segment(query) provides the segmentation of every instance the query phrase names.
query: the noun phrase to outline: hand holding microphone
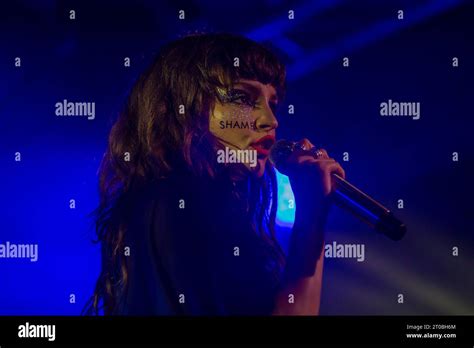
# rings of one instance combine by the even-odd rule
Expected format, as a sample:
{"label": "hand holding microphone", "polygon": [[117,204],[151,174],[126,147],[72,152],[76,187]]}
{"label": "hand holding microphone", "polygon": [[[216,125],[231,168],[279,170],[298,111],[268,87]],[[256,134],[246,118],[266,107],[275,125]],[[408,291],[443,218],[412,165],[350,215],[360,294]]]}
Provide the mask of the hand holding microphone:
{"label": "hand holding microphone", "polygon": [[[324,149],[318,149],[307,139],[305,138],[300,141],[291,144],[293,150],[284,158],[280,158],[277,168],[284,174],[288,175],[293,181],[292,186],[294,185],[297,191],[299,186],[302,186],[302,192],[308,193],[315,189],[319,195],[325,197],[329,195],[334,190],[331,174],[335,173],[344,178],[345,174],[344,170],[335,160],[330,157]],[[272,148],[271,157],[272,161],[275,157],[275,150],[282,145],[281,140]],[[312,189],[308,188],[312,185]],[[318,182],[311,182],[315,180]]]}
{"label": "hand holding microphone", "polygon": [[[314,147],[306,138],[298,142],[284,140],[276,141],[271,150],[270,159],[281,173],[287,175],[290,179],[293,191],[298,205],[320,205],[327,206],[328,199],[332,199],[337,205],[347,210],[379,232],[384,234],[393,240],[400,240],[406,232],[406,226],[394,216],[391,211],[357,188],[345,180],[345,174],[343,169],[334,159],[330,158],[325,150]],[[303,207],[306,211],[310,207]]]}

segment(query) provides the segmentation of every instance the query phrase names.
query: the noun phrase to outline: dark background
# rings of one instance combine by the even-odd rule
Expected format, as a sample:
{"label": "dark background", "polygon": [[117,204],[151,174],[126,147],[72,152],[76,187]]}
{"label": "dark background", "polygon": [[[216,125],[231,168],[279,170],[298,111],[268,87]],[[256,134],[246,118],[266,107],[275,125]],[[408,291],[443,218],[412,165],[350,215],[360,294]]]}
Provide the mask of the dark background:
{"label": "dark background", "polygon": [[[474,7],[470,1],[289,1],[277,0],[228,2],[200,1],[6,1],[0,4],[0,243],[39,243],[39,261],[0,259],[0,315],[29,314],[79,314],[84,303],[92,293],[100,265],[98,246],[90,242],[94,238],[93,221],[87,216],[97,205],[97,169],[106,145],[107,135],[133,82],[164,43],[194,31],[223,31],[243,34],[266,45],[276,52],[288,68],[288,92],[279,121],[278,137],[294,139],[307,137],[318,146],[322,146],[343,165],[349,180],[393,210],[408,226],[408,234],[399,242],[393,242],[335,207],[331,212],[326,242],[363,243],[365,247],[365,262],[352,259],[325,259],[321,315],[396,314],[474,314],[474,246],[472,214],[473,208],[473,118]],[[55,116],[55,103],[64,99],[96,103],[96,119]],[[421,103],[421,118],[379,116],[379,104],[388,100]],[[284,177],[280,177],[281,204],[279,216],[281,244],[286,244],[294,210],[287,209],[288,188]],[[350,57],[350,67],[342,67],[342,57]],[[124,57],[131,57],[131,67],[123,67]],[[185,10],[186,20],[178,20],[179,9]],[[21,57],[22,68],[14,67],[15,57]],[[295,115],[287,114],[289,104],[295,105]],[[288,20],[288,10],[295,10],[295,20]],[[452,57],[459,57],[459,67],[452,67]],[[14,162],[15,152],[21,152],[22,162]],[[459,152],[459,162],[452,162],[452,152]],[[76,209],[69,209],[69,199],[76,199]],[[397,199],[404,199],[404,209],[397,209]],[[76,20],[69,20],[70,9],[76,10]],[[404,20],[397,19],[397,10],[404,10]],[[404,294],[404,304],[397,303],[397,294]],[[459,257],[452,256],[453,246],[459,247]],[[343,162],[343,152],[349,152],[350,161]],[[70,303],[70,294],[75,294],[76,303]]]}

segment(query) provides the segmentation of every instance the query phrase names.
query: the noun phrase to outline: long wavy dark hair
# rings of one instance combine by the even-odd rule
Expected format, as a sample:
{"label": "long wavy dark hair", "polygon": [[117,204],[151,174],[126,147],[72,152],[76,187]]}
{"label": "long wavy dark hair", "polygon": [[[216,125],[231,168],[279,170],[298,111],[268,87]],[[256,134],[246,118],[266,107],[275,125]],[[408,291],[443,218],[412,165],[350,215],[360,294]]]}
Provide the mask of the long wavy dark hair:
{"label": "long wavy dark hair", "polygon": [[[94,294],[85,307],[83,314],[113,314],[127,287],[127,268],[123,252],[132,195],[136,186],[150,179],[167,177],[172,174],[178,163],[183,163],[197,175],[215,177],[219,172],[216,162],[216,148],[223,147],[209,131],[209,116],[218,95],[217,88],[229,88],[240,78],[257,80],[264,84],[273,84],[281,100],[284,94],[285,78],[285,68],[275,55],[262,45],[243,37],[230,34],[213,33],[209,34],[192,34],[174,41],[164,47],[151,65],[139,78],[131,90],[125,105],[110,133],[107,147],[99,171],[99,184],[100,204],[94,212],[97,240],[101,245],[102,268],[96,284]],[[256,179],[250,179],[249,200],[253,228],[271,252],[280,266],[284,264],[284,255],[275,237],[275,221],[277,205],[277,188],[274,168],[268,162],[263,177]],[[239,67],[234,66],[234,57],[239,57]],[[179,113],[180,105],[184,105],[185,114]]]}

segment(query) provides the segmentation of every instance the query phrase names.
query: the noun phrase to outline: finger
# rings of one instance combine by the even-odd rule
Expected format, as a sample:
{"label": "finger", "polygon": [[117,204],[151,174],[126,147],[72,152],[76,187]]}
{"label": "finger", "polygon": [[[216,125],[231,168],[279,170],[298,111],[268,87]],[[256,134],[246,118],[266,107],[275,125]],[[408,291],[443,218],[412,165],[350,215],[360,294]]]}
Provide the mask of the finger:
{"label": "finger", "polygon": [[295,144],[297,145],[294,149],[294,153],[298,156],[306,154],[310,154],[309,153],[308,151],[313,147],[314,147],[312,143],[306,138],[304,138],[302,139]]}
{"label": "finger", "polygon": [[325,160],[319,159],[321,160],[313,160],[312,164],[317,166],[321,172],[322,188],[324,195],[328,195],[335,189],[334,185],[335,183],[332,177],[332,174],[335,173],[339,175],[345,179],[345,173],[342,167],[334,159]]}
{"label": "finger", "polygon": [[312,156],[306,155],[302,155],[304,156],[299,156],[297,160],[297,163],[302,164],[307,162],[312,164],[315,163],[331,163],[336,162],[334,159],[330,158],[320,158],[316,159]]}
{"label": "finger", "polygon": [[[326,159],[330,158],[327,151],[325,149],[321,148],[317,148],[306,138],[304,138],[296,143],[299,145],[296,147],[295,151],[298,151],[297,154],[298,155],[308,154],[318,159],[322,158]],[[317,152],[318,156],[315,156]]]}
{"label": "finger", "polygon": [[337,166],[338,165],[334,162],[335,163],[329,163],[325,165],[324,164],[323,171],[323,191],[325,195],[329,195],[333,190],[334,189],[332,176],[331,175],[335,170]]}
{"label": "finger", "polygon": [[298,142],[299,145],[303,147],[304,147],[305,150],[308,150],[315,146],[308,140],[310,139],[304,138],[299,141]]}
{"label": "finger", "polygon": [[320,148],[316,150],[320,152],[320,156],[314,158],[320,159],[321,158],[326,159],[330,158],[326,150],[322,148]]}
{"label": "finger", "polygon": [[336,174],[340,175],[344,180],[346,176],[345,171],[342,167],[338,162],[336,162],[337,166]]}

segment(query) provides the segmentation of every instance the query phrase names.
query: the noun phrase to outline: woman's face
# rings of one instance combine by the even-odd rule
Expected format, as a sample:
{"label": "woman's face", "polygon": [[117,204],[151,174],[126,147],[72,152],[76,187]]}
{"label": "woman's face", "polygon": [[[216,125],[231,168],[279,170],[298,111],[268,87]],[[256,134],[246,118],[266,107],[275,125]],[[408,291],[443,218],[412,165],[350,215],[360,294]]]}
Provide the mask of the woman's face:
{"label": "woman's face", "polygon": [[263,175],[270,148],[275,141],[275,130],[278,126],[275,111],[278,103],[276,89],[270,84],[265,85],[255,80],[240,79],[230,90],[218,90],[222,100],[217,100],[210,116],[210,132],[219,139],[227,150],[218,153],[217,161],[223,163],[232,163],[236,161],[243,164],[252,175],[259,177]]}

